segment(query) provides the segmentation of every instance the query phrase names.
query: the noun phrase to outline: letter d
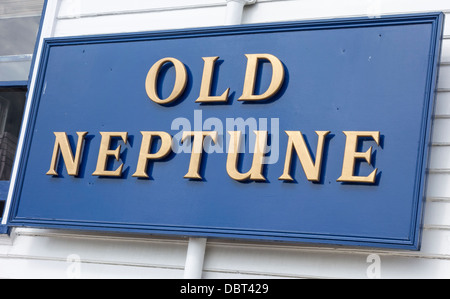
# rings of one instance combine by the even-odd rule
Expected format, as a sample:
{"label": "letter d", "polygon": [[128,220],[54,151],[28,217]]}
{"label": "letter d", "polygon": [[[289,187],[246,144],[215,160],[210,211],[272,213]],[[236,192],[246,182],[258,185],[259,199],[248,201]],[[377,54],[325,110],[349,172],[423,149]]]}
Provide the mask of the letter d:
{"label": "letter d", "polygon": [[233,290],[233,285],[229,284],[225,284],[225,293],[228,294],[226,293],[231,293]]}
{"label": "letter d", "polygon": [[[247,64],[244,82],[243,92],[238,101],[255,101],[264,100],[269,98],[273,96],[278,92],[282,85],[284,80],[284,67],[282,63],[278,58],[273,55],[269,54],[244,54],[247,58]],[[267,90],[263,93],[259,95],[254,95],[254,90],[256,78],[257,73],[258,63],[260,59],[265,59],[269,61],[272,67],[272,77],[271,82]]]}

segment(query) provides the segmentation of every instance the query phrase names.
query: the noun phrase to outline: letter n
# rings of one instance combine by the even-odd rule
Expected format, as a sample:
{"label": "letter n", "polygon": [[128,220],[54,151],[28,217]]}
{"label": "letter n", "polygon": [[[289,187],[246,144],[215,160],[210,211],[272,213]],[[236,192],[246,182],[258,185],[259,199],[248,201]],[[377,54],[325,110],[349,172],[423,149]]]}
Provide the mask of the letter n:
{"label": "letter n", "polygon": [[284,169],[282,176],[280,176],[278,180],[293,181],[293,179],[290,174],[290,169],[292,157],[293,150],[295,150],[297,154],[302,166],[306,176],[309,181],[313,181],[317,182],[320,181],[320,176],[323,153],[324,146],[325,142],[325,138],[331,131],[315,131],[318,136],[318,145],[317,145],[315,162],[313,162],[305,141],[302,135],[301,131],[285,131],[288,136],[289,136]]}
{"label": "letter n", "polygon": [[55,137],[55,141],[53,153],[50,168],[46,175],[58,175],[58,171],[57,173],[56,168],[60,151],[64,161],[68,174],[73,176],[77,176],[79,171],[79,167],[81,155],[83,149],[84,143],[84,138],[87,132],[77,132],[78,138],[76,149],[75,156],[73,155],[69,141],[65,132],[54,132]]}

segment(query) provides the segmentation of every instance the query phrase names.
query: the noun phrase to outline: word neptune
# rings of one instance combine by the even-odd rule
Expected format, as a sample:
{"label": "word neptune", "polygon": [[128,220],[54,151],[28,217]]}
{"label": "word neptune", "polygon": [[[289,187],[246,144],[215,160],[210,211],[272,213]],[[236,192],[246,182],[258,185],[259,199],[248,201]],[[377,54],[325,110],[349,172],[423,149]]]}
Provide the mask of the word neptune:
{"label": "word neptune", "polygon": [[[284,80],[284,66],[278,58],[270,54],[246,54],[247,64],[242,94],[237,100],[242,101],[262,101],[274,96],[280,89]],[[172,103],[184,93],[188,78],[184,63],[174,58],[168,57],[158,61],[150,68],[145,81],[145,87],[148,97],[154,102],[160,105]],[[308,181],[318,182],[320,178],[326,137],[331,131],[314,131],[317,135],[317,146],[314,160],[301,131],[285,131],[288,137],[283,171],[278,180],[293,181],[291,170],[292,160],[295,152],[301,164]],[[239,181],[266,181],[264,174],[264,158],[269,135],[267,130],[253,130],[255,138],[252,163],[250,168],[247,172],[243,172],[238,169],[238,162],[242,153],[238,152],[242,142],[242,131],[227,131],[229,139],[225,167],[230,178]],[[358,152],[358,143],[360,139],[373,139],[378,146],[380,139],[380,131],[343,131],[346,137],[343,160],[342,172],[337,181],[342,182],[374,183],[377,172],[376,168],[367,176],[355,175],[355,166],[358,159],[362,159],[371,165],[372,147],[364,152]],[[173,136],[164,131],[140,131],[142,136],[138,161],[132,176],[139,178],[148,178],[147,169],[150,163],[157,161],[162,161],[172,152]],[[47,175],[59,175],[57,170],[58,158],[62,156],[68,174],[72,176],[78,175],[87,132],[76,132],[78,138],[75,153],[72,149],[66,132],[54,132],[55,140],[51,162]],[[128,140],[128,132],[99,132],[101,139],[94,176],[122,177],[123,163],[111,171],[107,166],[109,158],[115,158],[120,163],[121,145],[113,146],[111,141],[118,138],[126,144]],[[182,132],[181,142],[192,142],[192,147],[189,166],[184,179],[202,179],[200,172],[205,141],[207,139],[212,143],[217,143],[218,137],[218,131],[191,130]],[[211,96],[210,92],[214,71],[214,66],[218,57],[203,57],[204,65],[199,95],[196,101],[201,103],[216,102],[227,102],[230,89],[226,89],[220,96]],[[161,99],[158,95],[158,79],[161,68],[167,64],[172,64],[175,69],[175,82],[171,93],[166,99]],[[270,84],[266,91],[260,94],[254,95],[255,84],[260,59],[268,61],[272,67],[272,76]],[[161,143],[156,151],[151,150],[156,139]]]}

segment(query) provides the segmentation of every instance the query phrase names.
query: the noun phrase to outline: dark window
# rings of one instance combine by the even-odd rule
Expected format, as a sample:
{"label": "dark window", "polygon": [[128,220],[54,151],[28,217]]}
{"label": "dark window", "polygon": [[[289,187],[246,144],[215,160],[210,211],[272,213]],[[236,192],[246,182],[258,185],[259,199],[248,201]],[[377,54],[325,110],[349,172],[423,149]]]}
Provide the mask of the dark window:
{"label": "dark window", "polygon": [[5,205],[5,202],[4,201],[0,201],[0,213],[3,214]]}
{"label": "dark window", "polygon": [[9,180],[17,144],[24,107],[26,94],[26,88],[0,88],[0,181]]}
{"label": "dark window", "polygon": [[16,150],[24,108],[26,96],[26,87],[0,87],[0,219],[3,212],[8,191],[10,178]]}

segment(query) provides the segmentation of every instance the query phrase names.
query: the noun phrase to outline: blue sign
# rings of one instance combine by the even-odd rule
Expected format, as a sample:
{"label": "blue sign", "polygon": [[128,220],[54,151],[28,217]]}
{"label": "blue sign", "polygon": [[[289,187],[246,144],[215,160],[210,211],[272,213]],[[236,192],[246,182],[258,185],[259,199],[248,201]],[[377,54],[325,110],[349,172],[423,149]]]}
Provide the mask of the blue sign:
{"label": "blue sign", "polygon": [[426,168],[443,19],[443,14],[433,13],[390,17],[279,23],[126,34],[55,38],[45,39],[14,189],[9,225],[158,234],[323,243],[413,249],[419,249]]}

